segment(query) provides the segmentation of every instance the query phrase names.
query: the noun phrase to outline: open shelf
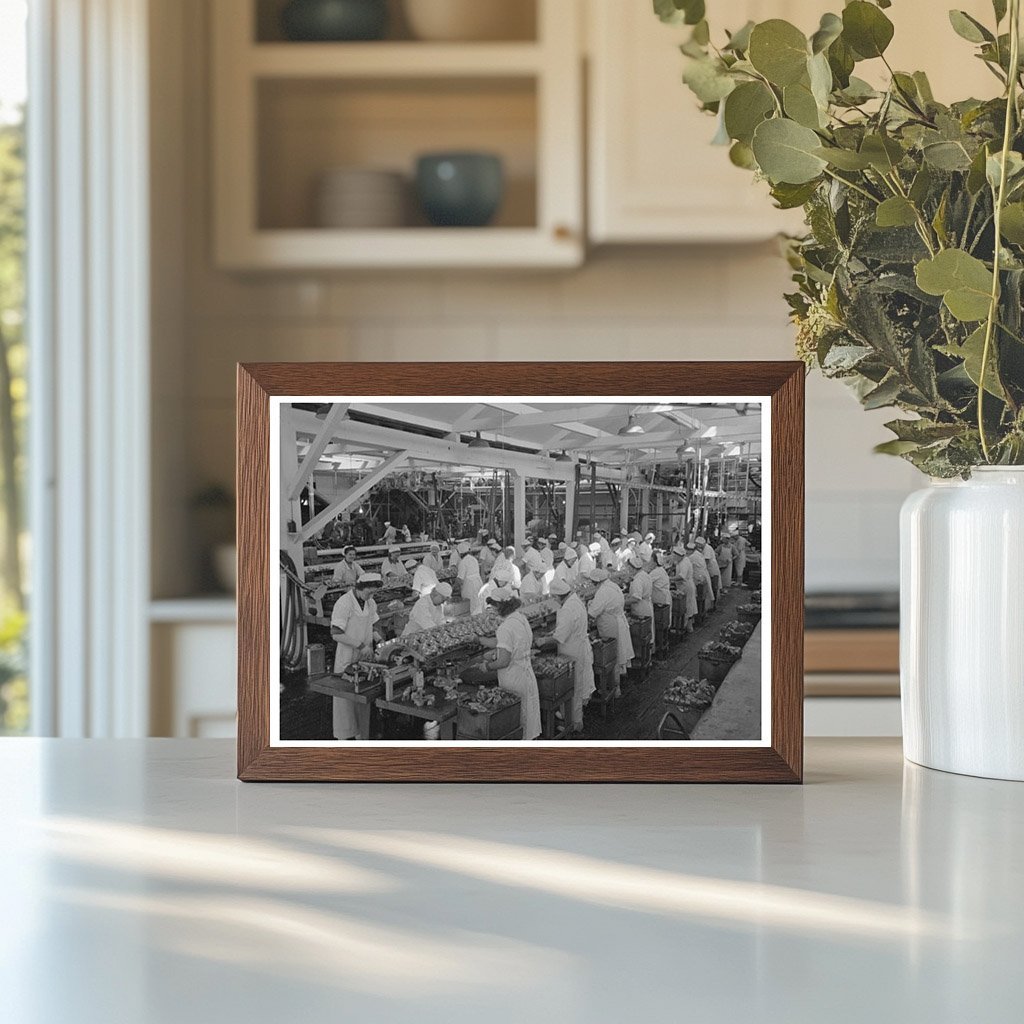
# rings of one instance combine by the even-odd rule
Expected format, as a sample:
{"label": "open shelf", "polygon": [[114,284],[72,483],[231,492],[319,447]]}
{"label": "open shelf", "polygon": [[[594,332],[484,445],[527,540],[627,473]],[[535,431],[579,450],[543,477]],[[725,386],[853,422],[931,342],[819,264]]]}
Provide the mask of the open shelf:
{"label": "open shelf", "polygon": [[[397,267],[577,266],[583,258],[582,174],[582,80],[577,9],[561,0],[522,0],[530,15],[528,38],[498,42],[434,43],[412,41],[400,24],[395,38],[378,42],[304,43],[280,41],[278,0],[220,0],[212,7],[214,106],[212,122],[215,190],[214,241],[217,265],[229,269]],[[505,186],[502,204],[489,226],[463,229],[430,227],[416,202],[413,184],[418,156],[449,151],[492,153],[502,158]],[[316,198],[326,174],[342,169],[365,169],[402,174],[410,200],[402,216],[381,202],[380,228],[352,230],[322,225]],[[372,212],[363,205],[349,221],[367,223]]]}

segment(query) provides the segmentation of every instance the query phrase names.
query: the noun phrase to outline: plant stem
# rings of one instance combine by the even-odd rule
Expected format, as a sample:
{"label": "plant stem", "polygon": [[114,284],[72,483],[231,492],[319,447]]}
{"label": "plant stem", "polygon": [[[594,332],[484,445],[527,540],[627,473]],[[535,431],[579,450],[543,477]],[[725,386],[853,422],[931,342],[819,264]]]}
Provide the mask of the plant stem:
{"label": "plant stem", "polygon": [[998,190],[995,197],[993,270],[989,312],[986,324],[978,387],[978,422],[980,439],[985,460],[991,464],[992,458],[984,421],[984,403],[986,376],[998,310],[1001,263],[1001,227],[1003,207],[1005,202],[1008,158],[1013,136],[1013,127],[1016,116],[1016,93],[1018,82],[1019,60],[1019,26],[1020,0],[1010,0],[1009,23],[1010,47],[1010,72],[1008,76],[1005,119]]}

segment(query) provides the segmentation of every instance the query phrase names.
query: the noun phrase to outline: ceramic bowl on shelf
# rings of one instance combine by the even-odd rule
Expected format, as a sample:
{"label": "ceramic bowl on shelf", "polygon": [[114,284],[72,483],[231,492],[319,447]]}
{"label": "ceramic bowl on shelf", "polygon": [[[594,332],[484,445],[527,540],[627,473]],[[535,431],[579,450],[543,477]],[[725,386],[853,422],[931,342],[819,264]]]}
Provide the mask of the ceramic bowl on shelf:
{"label": "ceramic bowl on shelf", "polygon": [[450,42],[490,41],[528,38],[531,31],[531,4],[526,0],[411,0],[404,0],[404,10],[409,27],[416,38],[425,41]]}
{"label": "ceramic bowl on shelf", "polygon": [[340,41],[367,41],[381,39],[387,30],[388,16],[387,0],[289,0],[281,12],[282,29],[286,39],[293,41],[335,42]]}
{"label": "ceramic bowl on shelf", "polygon": [[504,196],[504,173],[502,159],[495,154],[480,152],[447,152],[422,155],[417,161],[416,188],[419,201],[428,220],[433,226],[454,227],[481,227],[491,222],[497,213]]}
{"label": "ceramic bowl on shelf", "polygon": [[361,229],[366,230],[401,227],[406,223],[408,184],[405,176],[397,172],[358,167],[341,167],[326,171],[319,180],[316,198],[316,222],[318,227],[340,229]]}

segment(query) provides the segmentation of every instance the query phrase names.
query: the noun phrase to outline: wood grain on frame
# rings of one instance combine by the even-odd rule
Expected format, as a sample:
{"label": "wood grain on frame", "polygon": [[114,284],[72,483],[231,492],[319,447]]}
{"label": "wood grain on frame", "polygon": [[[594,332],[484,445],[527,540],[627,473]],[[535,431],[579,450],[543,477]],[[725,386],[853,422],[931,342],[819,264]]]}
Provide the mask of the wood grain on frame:
{"label": "wood grain on frame", "polygon": [[[794,362],[488,363],[298,363],[246,364],[238,366],[238,459],[237,470],[239,579],[238,588],[238,777],[245,781],[623,782],[798,782],[802,780],[803,640],[804,366]],[[690,747],[680,743],[641,747],[523,746],[440,747],[427,743],[389,747],[270,747],[270,701],[277,691],[271,684],[269,605],[271,539],[269,535],[269,487],[270,477],[269,396],[448,395],[508,396],[736,395],[767,396],[771,398],[772,737],[767,747]]]}

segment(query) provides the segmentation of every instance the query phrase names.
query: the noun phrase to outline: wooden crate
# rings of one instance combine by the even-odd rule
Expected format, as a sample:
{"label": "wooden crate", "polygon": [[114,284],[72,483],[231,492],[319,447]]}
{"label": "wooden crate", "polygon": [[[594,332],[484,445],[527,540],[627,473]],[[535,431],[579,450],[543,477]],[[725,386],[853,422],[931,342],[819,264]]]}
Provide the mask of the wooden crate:
{"label": "wooden crate", "polygon": [[613,638],[599,638],[592,642],[595,675],[598,670],[607,666],[614,666],[617,653],[617,641]]}
{"label": "wooden crate", "polygon": [[477,711],[464,706],[459,707],[456,736],[460,739],[491,740],[509,738],[509,734],[521,728],[521,704],[517,703],[499,709],[486,711]]}

